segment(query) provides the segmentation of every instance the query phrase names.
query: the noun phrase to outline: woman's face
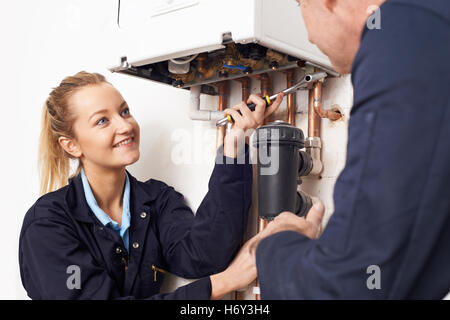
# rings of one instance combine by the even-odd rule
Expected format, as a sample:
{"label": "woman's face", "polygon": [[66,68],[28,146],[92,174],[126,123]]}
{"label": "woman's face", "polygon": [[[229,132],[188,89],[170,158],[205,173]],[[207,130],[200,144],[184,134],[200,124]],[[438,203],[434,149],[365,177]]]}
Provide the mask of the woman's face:
{"label": "woman's face", "polygon": [[84,166],[98,166],[111,169],[114,169],[132,164],[138,160],[140,155],[139,151],[140,129],[138,124],[133,117],[126,102],[118,91],[111,85],[107,83],[102,83],[97,85],[92,85],[86,86],[77,91],[69,100],[69,107],[71,111],[75,116],[75,120],[73,126],[73,130],[75,134],[74,143],[78,151],[77,156],[82,162]]}

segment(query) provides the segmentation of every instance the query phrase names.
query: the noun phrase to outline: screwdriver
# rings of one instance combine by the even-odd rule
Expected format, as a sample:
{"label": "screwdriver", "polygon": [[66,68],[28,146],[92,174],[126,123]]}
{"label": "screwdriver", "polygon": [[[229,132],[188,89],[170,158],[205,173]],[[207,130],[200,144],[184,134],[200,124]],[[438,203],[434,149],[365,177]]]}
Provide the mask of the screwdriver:
{"label": "screwdriver", "polygon": [[[315,82],[327,77],[327,74],[324,72],[315,72],[317,73],[306,74],[297,84],[282,91],[283,95],[284,96],[306,87],[311,83]],[[216,122],[216,126],[219,127],[224,126],[229,123],[235,122],[231,115],[227,115],[227,116],[221,119]],[[271,96],[265,95],[264,99],[266,107],[270,106],[277,97],[278,93]],[[254,111],[256,107],[256,103],[252,103],[247,105],[250,110]]]}

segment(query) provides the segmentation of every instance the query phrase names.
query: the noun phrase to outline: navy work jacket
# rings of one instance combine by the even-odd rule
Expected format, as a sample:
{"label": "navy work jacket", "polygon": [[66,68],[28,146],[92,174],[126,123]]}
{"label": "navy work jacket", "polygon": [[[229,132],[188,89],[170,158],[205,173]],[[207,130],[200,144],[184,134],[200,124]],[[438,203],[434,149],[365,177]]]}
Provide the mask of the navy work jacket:
{"label": "navy work jacket", "polygon": [[[20,270],[22,282],[30,298],[39,299],[210,299],[211,291],[210,275],[224,270],[237,252],[245,231],[251,199],[252,170],[248,160],[248,146],[246,146],[246,164],[238,164],[237,159],[223,157],[223,148],[219,149],[218,157],[222,157],[222,164],[216,163],[209,181],[209,190],[194,216],[190,208],[184,203],[182,195],[164,183],[153,179],[141,183],[130,175],[130,202],[131,224],[129,231],[130,247],[128,255],[120,236],[110,228],[103,226],[90,209],[86,201],[80,175],[70,180],[68,185],[56,191],[44,195],[26,212],[20,236],[19,253]],[[164,270],[185,278],[194,278],[198,280],[179,288],[172,293],[159,294]],[[80,282],[76,277],[80,274]]]}
{"label": "navy work jacket", "polygon": [[[334,211],[320,239],[311,240],[296,232],[281,232],[262,241],[257,250],[257,266],[262,299],[442,299],[450,290],[450,0],[387,0],[380,8],[380,29],[364,29],[360,48],[353,65],[352,80],[354,87],[354,106],[351,112],[346,165],[336,183],[334,193]],[[376,20],[369,23],[376,27]]]}

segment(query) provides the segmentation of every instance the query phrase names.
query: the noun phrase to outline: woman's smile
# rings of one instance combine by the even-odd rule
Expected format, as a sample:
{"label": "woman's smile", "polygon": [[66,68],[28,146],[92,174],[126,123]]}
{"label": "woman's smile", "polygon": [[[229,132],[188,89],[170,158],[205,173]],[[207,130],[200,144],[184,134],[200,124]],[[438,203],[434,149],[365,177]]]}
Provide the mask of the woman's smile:
{"label": "woman's smile", "polygon": [[134,137],[131,137],[127,138],[114,145],[113,148],[126,148],[130,147],[134,145]]}

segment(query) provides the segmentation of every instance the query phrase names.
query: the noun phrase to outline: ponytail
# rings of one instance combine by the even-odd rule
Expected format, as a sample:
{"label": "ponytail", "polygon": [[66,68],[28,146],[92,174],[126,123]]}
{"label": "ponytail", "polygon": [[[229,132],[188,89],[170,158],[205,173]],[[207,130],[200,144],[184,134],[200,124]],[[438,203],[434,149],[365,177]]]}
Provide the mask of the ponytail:
{"label": "ponytail", "polygon": [[62,136],[72,138],[74,137],[72,128],[74,119],[68,108],[68,100],[77,90],[84,86],[94,84],[99,84],[103,82],[107,82],[101,74],[82,71],[72,76],[65,78],[58,87],[54,88],[47,99],[43,108],[41,123],[41,132],[39,142],[39,147],[38,164],[40,179],[40,193],[41,195],[58,189],[66,185],[71,177],[79,174],[82,167],[80,160],[74,174],[70,177],[70,159],[75,157],[72,156],[63,149],[58,140]]}

